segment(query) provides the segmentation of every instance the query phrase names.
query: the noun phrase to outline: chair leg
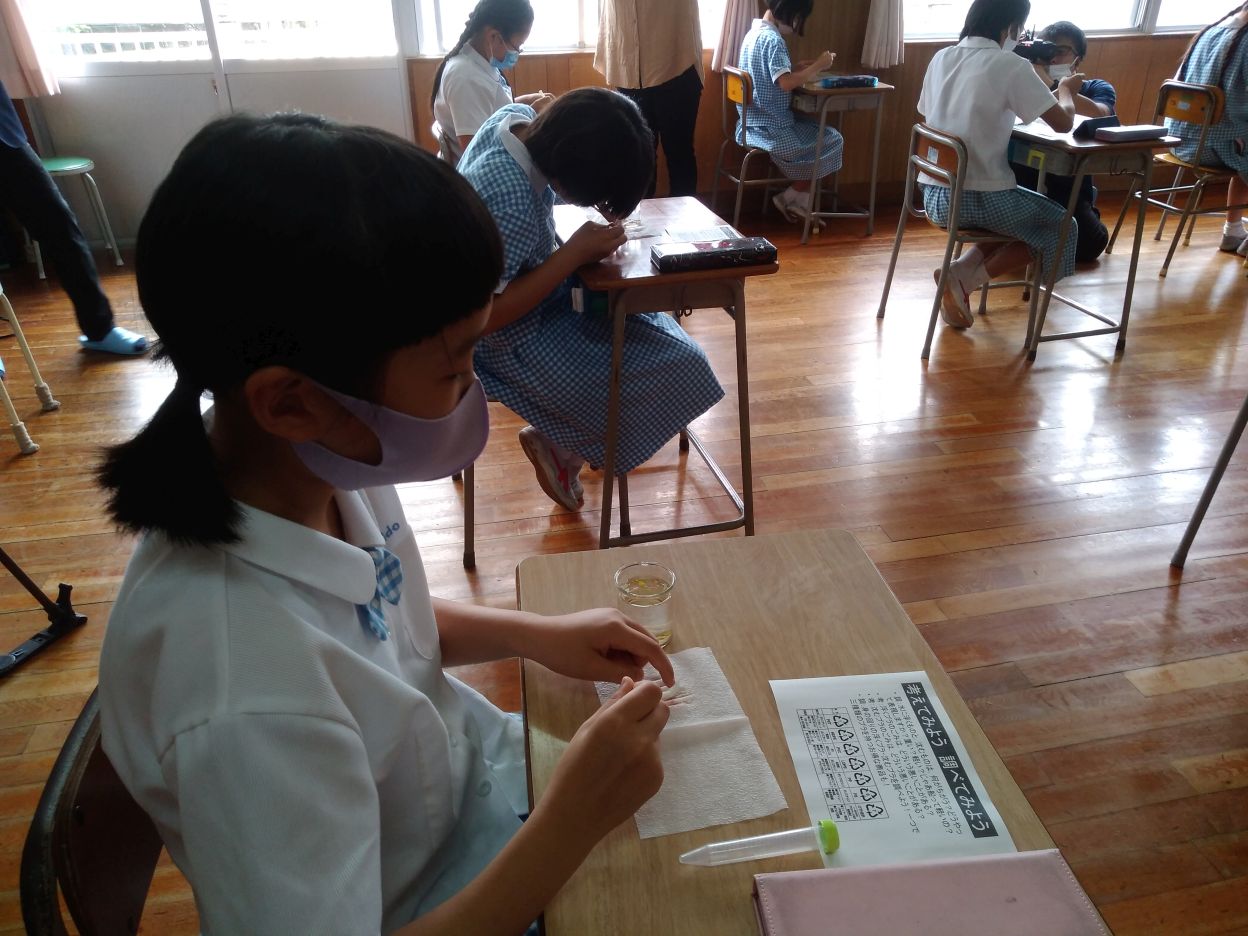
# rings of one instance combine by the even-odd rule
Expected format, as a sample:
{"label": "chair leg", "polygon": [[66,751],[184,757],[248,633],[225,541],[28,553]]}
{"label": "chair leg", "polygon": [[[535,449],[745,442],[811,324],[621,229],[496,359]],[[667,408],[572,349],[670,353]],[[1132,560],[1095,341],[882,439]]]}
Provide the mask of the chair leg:
{"label": "chair leg", "polygon": [[981,317],[987,315],[987,303],[989,291],[989,284],[985,283],[980,290],[980,299],[978,313]]}
{"label": "chair leg", "polygon": [[732,226],[739,230],[739,221],[746,184],[748,169],[754,154],[752,150],[747,152],[742,161],[737,178],[737,191],[733,216]]}
{"label": "chair leg", "polygon": [[[1173,206],[1175,197],[1177,190],[1181,185],[1185,171],[1181,166],[1177,171],[1171,186],[1171,190],[1168,194],[1166,204],[1168,208]],[[1154,237],[1154,241],[1160,241],[1167,223],[1170,210],[1163,210],[1157,231]]]}
{"label": "chair leg", "polygon": [[57,410],[61,404],[55,400],[48,385],[44,382],[14,310],[4,294],[0,292],[0,316],[6,319],[11,326],[16,340],[33,379],[35,391],[41,403],[41,409],[45,412]]}
{"label": "chair leg", "polygon": [[1129,188],[1121,210],[1109,241],[1105,250],[1105,254],[1111,254],[1122,225],[1132,201],[1139,191],[1139,176],[1133,174]]}
{"label": "chair leg", "polygon": [[1203,187],[1199,180],[1193,188],[1186,204],[1180,217],[1179,224],[1172,239],[1167,255],[1159,273],[1160,277],[1164,278],[1167,274],[1169,266],[1179,242],[1183,235],[1185,226],[1193,220],[1195,210],[1199,202]]}
{"label": "chair leg", "polygon": [[463,479],[464,519],[464,541],[463,564],[466,570],[475,569],[475,463],[466,466],[462,473]]}
{"label": "chair leg", "polygon": [[620,537],[626,537],[631,536],[631,525],[629,515],[629,505],[627,475],[620,473],[617,477],[618,491],[618,500],[620,515]]}
{"label": "chair leg", "polygon": [[678,450],[682,453],[688,453],[690,446],[688,430],[687,428],[680,431],[679,436]]}
{"label": "chair leg", "polygon": [[948,279],[956,242],[956,215],[951,213],[949,234],[928,326],[925,341],[921,355],[922,360],[928,360],[937,322],[940,312],[942,298]]}
{"label": "chair leg", "polygon": [[1196,508],[1190,520],[1180,544],[1172,558],[1171,565],[1180,569],[1184,566],[1189,549],[1203,521],[1204,516],[1214,496],[1226,469],[1248,424],[1248,398],[1247,396],[1226,439],[1223,448],[1206,484]]}
{"label": "chair leg", "polygon": [[116,266],[124,266],[102,199],[95,181],[90,173],[83,173],[84,184],[87,190],[88,197],[92,204],[106,241],[113,254]]}
{"label": "chair leg", "polygon": [[721,177],[725,157],[727,149],[731,142],[730,140],[725,140],[720,148],[713,180],[713,184],[710,207],[712,212],[716,212]]}
{"label": "chair leg", "polygon": [[39,446],[31,438],[25,425],[21,420],[12,402],[2,378],[0,380],[0,403],[2,403],[9,420],[10,427],[22,454],[33,454],[39,450]]}
{"label": "chair leg", "polygon": [[36,266],[37,278],[42,281],[47,279],[45,268],[43,263],[40,245],[36,239],[31,241]]}
{"label": "chair leg", "polygon": [[903,204],[888,269],[885,280],[880,303],[877,313],[877,318],[882,320],[885,316],[886,308],[900,251],[905,228],[909,215],[907,205]]}

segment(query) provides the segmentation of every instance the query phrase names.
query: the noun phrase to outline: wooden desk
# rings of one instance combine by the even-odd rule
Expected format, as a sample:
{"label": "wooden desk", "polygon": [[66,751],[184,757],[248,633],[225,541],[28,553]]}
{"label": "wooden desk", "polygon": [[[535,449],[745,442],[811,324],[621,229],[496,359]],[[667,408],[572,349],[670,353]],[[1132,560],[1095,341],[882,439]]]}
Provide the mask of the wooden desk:
{"label": "wooden desk", "polygon": [[835,128],[839,131],[841,127],[841,115],[846,112],[868,110],[873,112],[873,144],[868,208],[842,212],[839,200],[839,172],[833,174],[833,211],[821,211],[822,187],[817,179],[813,179],[813,212],[806,219],[801,243],[807,244],[814,217],[829,218],[865,217],[867,221],[866,236],[873,235],[882,118],[881,112],[885,93],[893,91],[895,86],[882,83],[870,88],[822,88],[817,82],[802,86],[794,92],[792,106],[799,114],[818,115],[818,132],[815,161],[817,167],[822,151],[824,131],[829,113],[833,114]]}
{"label": "wooden desk", "polygon": [[[1065,217],[1061,225],[1057,253],[1060,257],[1070,235],[1071,223],[1084,178],[1089,175],[1139,172],[1142,178],[1142,192],[1121,316],[1117,321],[1054,292],[1057,268],[1047,271],[1047,284],[1042,291],[1034,324],[1029,322],[1026,346],[1029,360],[1035,360],[1039,342],[1107,334],[1118,334],[1116,353],[1124,351],[1150,187],[1154,152],[1178,145],[1181,141],[1175,137],[1135,142],[1109,143],[1093,140],[1076,140],[1070,133],[1059,134],[1041,120],[1014,128],[1009,154],[1012,162],[1036,169],[1039,175],[1038,190],[1044,193],[1047,174],[1073,177],[1073,183]],[[1043,336],[1043,327],[1052,298],[1103,323],[1106,327]]]}
{"label": "wooden desk", "polygon": [[[778,263],[675,273],[658,273],[650,263],[650,247],[665,239],[662,231],[700,229],[728,224],[692,197],[645,199],[636,212],[643,227],[654,234],[630,239],[608,258],[577,271],[587,288],[607,293],[614,328],[599,548],[743,528],[751,536],[754,529],[748,388],[745,286],[746,277],[776,273]],[[738,516],[733,520],[687,527],[633,534],[628,520],[627,477],[615,475],[619,415],[621,367],[626,315],[647,312],[672,312],[678,315],[705,308],[723,308],[734,320],[743,484],[740,495],[694,433],[686,430],[681,440],[683,450],[691,443],[737,506]],[[587,219],[587,208],[559,204],[554,210],[557,237],[566,242]],[[611,537],[613,484],[618,479],[620,497],[620,536]]]}
{"label": "wooden desk", "polygon": [[[641,841],[631,820],[605,838],[545,911],[546,936],[629,933],[693,936],[757,936],[750,894],[753,873],[819,867],[819,858],[811,854],[710,868],[681,866],[677,855],[707,842],[796,828],[809,821],[768,683],[772,679],[923,670],[927,673],[1019,850],[1053,847],[1046,832],[934,655],[852,535],[843,531],[821,531],[529,558],[520,563],[517,576],[519,606],[528,612],[557,613],[614,604],[613,571],[627,562],[654,559],[678,571],[679,585],[673,599],[673,651],[709,645],[738,697],[790,807],[771,817]],[[598,706],[592,687],[524,661],[523,680],[532,799],[539,801],[556,763],[579,724]]]}

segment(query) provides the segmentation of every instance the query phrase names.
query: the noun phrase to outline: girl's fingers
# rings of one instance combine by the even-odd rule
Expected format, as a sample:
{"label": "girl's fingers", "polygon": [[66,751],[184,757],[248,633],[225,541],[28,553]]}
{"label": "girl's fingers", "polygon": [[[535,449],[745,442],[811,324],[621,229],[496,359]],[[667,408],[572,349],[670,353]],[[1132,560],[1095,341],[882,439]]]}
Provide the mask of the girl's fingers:
{"label": "girl's fingers", "polygon": [[628,654],[642,666],[649,663],[655,667],[665,685],[670,685],[675,681],[674,672],[670,660],[658,643],[644,628],[632,621],[627,621],[628,628],[611,636],[611,652],[624,653]]}

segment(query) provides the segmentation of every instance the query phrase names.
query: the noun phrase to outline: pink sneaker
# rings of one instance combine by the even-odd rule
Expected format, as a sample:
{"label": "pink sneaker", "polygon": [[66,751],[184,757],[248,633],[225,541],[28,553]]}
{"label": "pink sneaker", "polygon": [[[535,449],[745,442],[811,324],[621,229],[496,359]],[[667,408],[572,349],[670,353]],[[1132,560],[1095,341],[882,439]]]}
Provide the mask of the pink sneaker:
{"label": "pink sneaker", "polygon": [[551,442],[534,427],[528,426],[519,432],[519,440],[525,455],[534,466],[538,482],[542,489],[553,501],[571,511],[578,511],[583,504],[584,492],[579,480],[580,464],[573,469],[561,461]]}

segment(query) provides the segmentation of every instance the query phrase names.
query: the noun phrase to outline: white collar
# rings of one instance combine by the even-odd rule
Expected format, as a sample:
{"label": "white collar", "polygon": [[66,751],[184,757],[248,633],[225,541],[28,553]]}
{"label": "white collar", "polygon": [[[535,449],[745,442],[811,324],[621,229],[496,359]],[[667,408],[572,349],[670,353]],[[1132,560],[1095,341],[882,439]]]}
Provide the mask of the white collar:
{"label": "white collar", "polygon": [[968,48],[991,48],[999,51],[1003,51],[1002,47],[999,43],[987,38],[978,36],[969,36],[957,43],[959,47]]}
{"label": "white collar", "polygon": [[370,556],[360,547],[384,545],[384,538],[375,517],[359,492],[336,491],[334,496],[342,518],[346,542],[294,522],[240,503],[242,514],[241,540],[220,547],[225,551],[248,563],[320,591],[328,592],[352,604],[363,604],[372,599],[377,586],[376,569]]}
{"label": "white collar", "polygon": [[753,20],[753,29],[763,28],[770,29],[778,34],[780,34],[777,26],[760,17]]}
{"label": "white collar", "polygon": [[535,192],[541,195],[549,186],[549,181],[536,166],[529,151],[522,141],[511,130],[512,126],[519,123],[531,123],[536,117],[536,112],[525,105],[518,105],[530,111],[528,115],[519,112],[509,113],[498,123],[497,132],[502,145],[525,172]]}
{"label": "white collar", "polygon": [[465,57],[475,66],[481,69],[490,75],[493,80],[497,81],[501,76],[501,72],[496,68],[469,43],[465,43],[458,55]]}

